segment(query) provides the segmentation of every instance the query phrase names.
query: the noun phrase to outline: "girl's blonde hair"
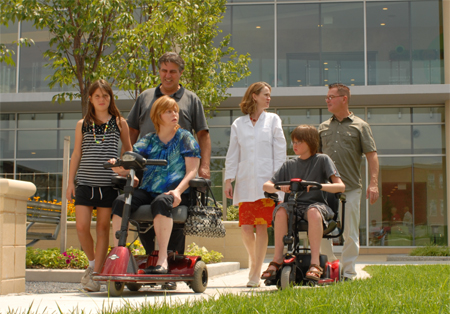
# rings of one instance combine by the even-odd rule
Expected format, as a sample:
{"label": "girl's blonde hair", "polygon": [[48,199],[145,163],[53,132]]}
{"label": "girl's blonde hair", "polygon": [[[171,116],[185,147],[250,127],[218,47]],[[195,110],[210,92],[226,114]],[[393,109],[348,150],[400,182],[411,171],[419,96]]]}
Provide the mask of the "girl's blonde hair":
{"label": "girl's blonde hair", "polygon": [[240,104],[239,105],[241,109],[241,111],[245,114],[251,114],[255,112],[257,104],[253,98],[253,94],[259,95],[261,91],[264,87],[268,87],[269,91],[271,91],[271,87],[268,83],[264,82],[256,82],[249,86]]}
{"label": "girl's blonde hair", "polygon": [[[122,116],[119,110],[116,105],[111,85],[105,80],[100,79],[91,84],[89,91],[89,96],[92,97],[96,90],[99,89],[104,90],[108,94],[110,99],[110,103],[108,109],[108,113],[116,117],[118,121],[121,121]],[[99,120],[95,115],[95,107],[89,99],[87,112],[84,119],[86,125],[94,123],[100,126],[103,122]],[[120,130],[121,130],[121,123],[117,123]]]}
{"label": "girl's blonde hair", "polygon": [[[153,122],[157,133],[159,132],[161,127],[162,121],[161,116],[165,111],[169,109],[173,109],[174,111],[179,112],[179,107],[176,101],[172,98],[166,95],[159,97],[153,104],[150,113],[150,117],[152,121]],[[181,127],[177,124],[175,127],[175,131],[176,130]]]}

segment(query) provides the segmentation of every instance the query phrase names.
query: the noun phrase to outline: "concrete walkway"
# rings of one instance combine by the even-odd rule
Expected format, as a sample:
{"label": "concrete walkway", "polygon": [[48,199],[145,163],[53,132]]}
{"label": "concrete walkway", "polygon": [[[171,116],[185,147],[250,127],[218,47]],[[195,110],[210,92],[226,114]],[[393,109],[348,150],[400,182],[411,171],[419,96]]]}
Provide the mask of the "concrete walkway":
{"label": "concrete walkway", "polygon": [[[123,298],[108,298],[107,293],[101,292],[88,294],[84,292],[74,293],[32,294],[24,294],[0,296],[0,313],[8,313],[8,311],[16,313],[24,313],[31,307],[31,313],[60,313],[58,306],[63,313],[97,313],[107,309],[120,308],[127,305],[128,306],[139,307],[144,304],[157,304],[163,303],[176,304],[190,302],[194,300],[215,298],[227,293],[239,294],[244,293],[252,293],[255,289],[246,288],[248,269],[241,269],[233,272],[215,276],[209,279],[208,287],[204,293],[200,294],[196,294],[184,283],[178,285],[177,291],[164,291],[153,288],[142,288],[139,292],[124,291]],[[399,261],[387,262],[386,256],[374,255],[361,255],[357,261],[357,279],[365,279],[370,277],[368,273],[364,271],[364,266],[380,264],[384,265],[419,264],[450,264],[450,261],[411,261],[405,262]],[[261,287],[256,289],[256,291],[268,291],[277,289],[275,286],[265,287],[261,281]],[[262,268],[265,269],[272,258],[268,255]]]}

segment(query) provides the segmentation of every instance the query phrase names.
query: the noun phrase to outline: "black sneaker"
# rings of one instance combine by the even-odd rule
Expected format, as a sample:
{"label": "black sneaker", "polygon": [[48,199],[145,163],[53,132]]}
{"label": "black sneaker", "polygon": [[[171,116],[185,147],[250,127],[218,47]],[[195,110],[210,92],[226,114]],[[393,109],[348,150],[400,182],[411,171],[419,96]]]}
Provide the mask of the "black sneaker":
{"label": "black sneaker", "polygon": [[343,277],[342,281],[352,281],[353,279],[349,277]]}
{"label": "black sneaker", "polygon": [[166,283],[162,285],[161,284],[161,289],[164,290],[175,290],[177,289],[177,285],[176,282],[168,282]]}

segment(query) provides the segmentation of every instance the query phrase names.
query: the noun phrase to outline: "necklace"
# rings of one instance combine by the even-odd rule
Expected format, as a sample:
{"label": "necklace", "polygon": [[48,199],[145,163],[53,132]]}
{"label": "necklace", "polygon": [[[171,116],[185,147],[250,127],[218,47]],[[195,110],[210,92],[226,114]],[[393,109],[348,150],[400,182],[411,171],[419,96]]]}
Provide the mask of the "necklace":
{"label": "necklace", "polygon": [[250,116],[251,121],[255,122],[259,119],[258,118],[254,119],[256,118],[253,118]]}
{"label": "necklace", "polygon": [[104,129],[103,139],[102,137],[101,141],[96,139],[96,132],[95,123],[93,122],[92,124],[94,140],[95,143],[99,144],[103,142],[104,142],[106,133],[107,133],[108,126],[107,122]]}

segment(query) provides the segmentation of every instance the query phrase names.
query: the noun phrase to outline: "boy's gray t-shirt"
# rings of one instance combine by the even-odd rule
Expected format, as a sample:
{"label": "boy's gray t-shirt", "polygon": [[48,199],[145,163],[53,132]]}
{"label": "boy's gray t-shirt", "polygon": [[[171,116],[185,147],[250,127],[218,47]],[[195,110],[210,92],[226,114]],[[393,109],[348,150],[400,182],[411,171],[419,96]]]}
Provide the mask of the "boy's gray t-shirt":
{"label": "boy's gray t-shirt", "polygon": [[[324,154],[316,154],[305,160],[297,158],[286,161],[274,175],[271,180],[271,181],[275,183],[283,181],[289,181],[292,179],[297,178],[308,181],[314,181],[320,183],[327,183],[331,182],[330,177],[333,175],[340,177],[336,167],[330,157]],[[309,192],[300,192],[300,194],[297,198],[297,203],[303,205],[309,205],[317,202],[327,204],[326,198],[321,190],[313,190]],[[288,195],[286,192],[285,202]]]}

